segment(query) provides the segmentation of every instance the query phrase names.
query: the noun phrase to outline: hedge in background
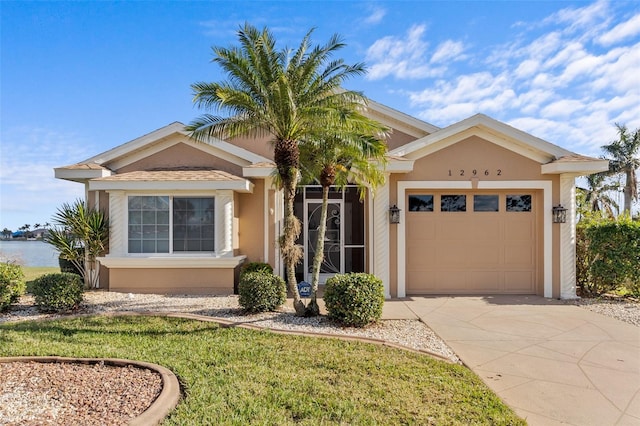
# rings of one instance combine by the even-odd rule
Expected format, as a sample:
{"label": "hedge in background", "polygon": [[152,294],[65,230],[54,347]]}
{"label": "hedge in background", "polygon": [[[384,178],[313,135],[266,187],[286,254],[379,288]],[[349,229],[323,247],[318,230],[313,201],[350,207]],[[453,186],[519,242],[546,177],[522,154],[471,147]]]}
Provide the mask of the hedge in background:
{"label": "hedge in background", "polygon": [[20,296],[24,294],[26,290],[26,286],[24,277],[24,273],[21,266],[13,263],[3,262],[0,265],[0,312],[7,310],[11,304],[16,303]]}
{"label": "hedge in background", "polygon": [[336,275],[327,280],[323,297],[329,316],[344,325],[362,327],[375,322],[381,318],[384,301],[384,289],[382,281],[373,275],[364,273],[351,273],[342,275]]}
{"label": "hedge in background", "polygon": [[576,268],[578,285],[582,286],[585,295],[598,295],[613,291],[622,291],[636,295],[640,295],[640,222],[633,221],[627,216],[622,216],[614,220],[589,220],[579,224],[577,232],[577,257]]}
{"label": "hedge in background", "polygon": [[239,303],[246,311],[254,313],[259,312],[273,311],[286,302],[286,286],[284,280],[280,277],[265,271],[261,272],[245,272],[241,276],[238,288],[239,296]]}
{"label": "hedge in background", "polygon": [[35,300],[36,306],[41,310],[47,312],[67,312],[78,308],[83,299],[84,284],[80,276],[70,273],[54,273],[52,274],[47,274],[35,279],[32,283],[32,290]]}

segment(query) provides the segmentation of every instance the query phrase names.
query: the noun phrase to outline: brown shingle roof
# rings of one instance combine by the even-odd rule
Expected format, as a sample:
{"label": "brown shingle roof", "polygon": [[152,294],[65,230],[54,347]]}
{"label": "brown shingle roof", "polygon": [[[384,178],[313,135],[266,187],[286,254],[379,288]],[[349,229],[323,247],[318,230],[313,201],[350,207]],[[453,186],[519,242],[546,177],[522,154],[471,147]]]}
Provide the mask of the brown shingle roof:
{"label": "brown shingle roof", "polygon": [[60,169],[75,170],[109,170],[109,169],[96,163],[76,163],[78,164],[74,164],[66,166],[61,167]]}
{"label": "brown shingle roof", "polygon": [[594,161],[598,161],[602,159],[582,155],[578,154],[573,154],[571,155],[563,156],[553,161],[555,163],[566,163],[575,162]]}
{"label": "brown shingle roof", "polygon": [[94,179],[97,181],[244,181],[245,179],[223,171],[217,170],[152,170],[148,171],[135,171]]}

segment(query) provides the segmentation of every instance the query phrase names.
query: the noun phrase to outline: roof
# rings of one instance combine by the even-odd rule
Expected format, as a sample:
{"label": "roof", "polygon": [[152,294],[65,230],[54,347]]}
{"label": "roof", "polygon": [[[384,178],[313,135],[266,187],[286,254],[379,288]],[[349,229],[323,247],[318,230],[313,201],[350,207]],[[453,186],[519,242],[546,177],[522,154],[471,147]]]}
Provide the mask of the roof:
{"label": "roof", "polygon": [[210,190],[231,190],[241,192],[252,192],[254,184],[243,178],[221,170],[199,169],[171,169],[165,170],[135,171],[89,180],[89,190]]}

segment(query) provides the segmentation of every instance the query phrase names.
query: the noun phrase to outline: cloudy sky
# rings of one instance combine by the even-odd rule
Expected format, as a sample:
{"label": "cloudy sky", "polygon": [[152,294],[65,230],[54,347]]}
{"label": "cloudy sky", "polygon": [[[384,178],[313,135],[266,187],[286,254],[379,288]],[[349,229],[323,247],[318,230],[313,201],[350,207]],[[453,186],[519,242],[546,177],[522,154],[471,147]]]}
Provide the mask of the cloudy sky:
{"label": "cloudy sky", "polygon": [[294,46],[314,26],[313,41],[323,43],[334,33],[340,34],[347,45],[340,53],[348,63],[365,62],[369,71],[366,76],[349,82],[346,87],[363,91],[369,98],[444,128],[479,111],[546,140],[582,154],[600,156],[600,147],[616,139],[615,122],[633,129],[640,127],[640,1],[465,1],[380,1],[128,2],[23,2],[1,1],[0,229],[50,221],[58,205],[84,195],[82,185],[53,179],[53,167],[75,163],[175,121],[188,122],[200,113],[192,106],[190,84],[197,81],[219,81],[224,77],[211,62],[211,46],[228,46],[235,42],[235,32],[243,22],[269,27],[283,46]]}

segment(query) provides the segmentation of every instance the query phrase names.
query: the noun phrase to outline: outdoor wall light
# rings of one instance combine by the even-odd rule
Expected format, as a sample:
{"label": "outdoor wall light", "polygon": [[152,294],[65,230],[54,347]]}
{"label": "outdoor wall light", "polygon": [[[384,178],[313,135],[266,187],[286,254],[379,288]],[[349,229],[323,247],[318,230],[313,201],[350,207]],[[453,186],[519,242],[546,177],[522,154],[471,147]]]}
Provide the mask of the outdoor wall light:
{"label": "outdoor wall light", "polygon": [[394,204],[393,206],[389,208],[389,222],[392,224],[396,224],[400,223],[400,215],[401,209],[400,209]]}
{"label": "outdoor wall light", "polygon": [[560,204],[558,206],[554,206],[553,209],[553,222],[556,223],[566,223],[566,215],[567,209],[565,208]]}

